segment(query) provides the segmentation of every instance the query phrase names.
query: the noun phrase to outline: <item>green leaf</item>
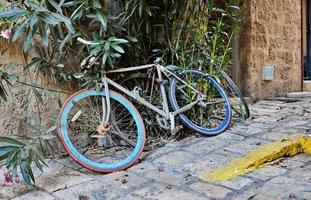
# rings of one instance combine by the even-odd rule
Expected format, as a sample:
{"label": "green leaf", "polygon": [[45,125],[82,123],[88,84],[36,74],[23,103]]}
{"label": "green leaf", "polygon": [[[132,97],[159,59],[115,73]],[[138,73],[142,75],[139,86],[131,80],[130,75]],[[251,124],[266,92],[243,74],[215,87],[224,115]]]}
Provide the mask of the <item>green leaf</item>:
{"label": "green leaf", "polygon": [[21,162],[20,167],[20,171],[21,169],[22,176],[26,184],[30,185],[31,184],[30,175],[28,171],[28,163],[26,159],[23,159]]}
{"label": "green leaf", "polygon": [[128,43],[128,40],[118,38],[112,37],[111,37],[107,40],[113,42],[115,44],[124,44]]}
{"label": "green leaf", "polygon": [[41,61],[41,58],[37,57],[34,57],[31,62],[26,65],[26,67],[30,67],[37,63],[37,62]]}
{"label": "green leaf", "polygon": [[16,139],[11,136],[2,136],[1,138],[0,136],[0,141],[3,142],[11,144],[20,146],[24,146],[25,144]]}
{"label": "green leaf", "polygon": [[37,22],[38,20],[38,17],[35,15],[32,15],[30,18],[30,23],[29,24],[32,29]]}
{"label": "green leaf", "polygon": [[18,8],[15,9],[13,9],[2,11],[0,13],[0,18],[13,18],[11,17],[17,18],[30,12],[24,9]]}
{"label": "green leaf", "polygon": [[99,1],[97,0],[92,0],[92,4],[93,8],[96,8],[101,9],[102,7]]}
{"label": "green leaf", "polygon": [[33,172],[31,166],[30,167],[31,162],[27,162],[27,170],[30,177],[33,183],[35,183],[35,180]]}
{"label": "green leaf", "polygon": [[19,38],[21,34],[24,30],[26,26],[28,23],[29,19],[26,20],[19,26],[18,27],[15,31],[14,35],[13,36],[12,41],[14,42]]}
{"label": "green leaf", "polygon": [[83,78],[85,74],[84,72],[76,72],[78,73],[74,73],[73,76],[77,79]]}
{"label": "green leaf", "polygon": [[102,63],[104,66],[106,62],[109,55],[109,52],[105,52],[103,56]]}
{"label": "green leaf", "polygon": [[39,18],[40,19],[47,23],[48,24],[55,25],[59,24],[59,20],[55,17],[49,13],[45,12],[40,12],[37,14]]}
{"label": "green leaf", "polygon": [[49,3],[55,8],[57,12],[62,13],[61,6],[61,4],[58,4],[56,1],[52,0],[48,0]]}
{"label": "green leaf", "polygon": [[36,152],[36,159],[37,157],[39,161],[47,167],[48,167],[48,166],[45,161],[45,159],[41,152],[37,151]]}
{"label": "green leaf", "polygon": [[103,12],[99,10],[96,10],[96,14],[98,18],[103,26],[105,31],[107,30],[107,18]]}
{"label": "green leaf", "polygon": [[121,56],[121,54],[117,53],[111,53],[110,55],[111,57],[120,58]]}
{"label": "green leaf", "polygon": [[14,151],[11,151],[0,155],[0,161],[5,159],[11,156],[12,154],[13,156]]}
{"label": "green leaf", "polygon": [[82,43],[88,45],[98,45],[99,43],[98,42],[88,41],[83,39],[79,37],[78,36],[77,40]]}
{"label": "green leaf", "polygon": [[38,92],[38,90],[34,88],[32,88],[34,93],[36,97],[39,101],[41,103],[43,103],[42,95]]}
{"label": "green leaf", "polygon": [[70,19],[67,17],[61,14],[53,13],[53,16],[56,18],[60,21],[65,23],[66,27],[70,33],[74,34],[75,32],[74,28]]}
{"label": "green leaf", "polygon": [[125,52],[122,47],[121,47],[118,45],[111,44],[111,47],[118,52],[124,54],[122,53],[126,53]]}
{"label": "green leaf", "polygon": [[106,52],[110,50],[110,42],[107,41],[104,46],[104,49]]}
{"label": "green leaf", "polygon": [[63,49],[66,43],[70,40],[71,36],[71,35],[72,34],[68,33],[61,42],[59,46],[59,50],[62,54],[63,53]]}
{"label": "green leaf", "polygon": [[71,14],[70,19],[74,20],[79,19],[81,18],[84,12],[84,7],[85,3],[83,3]]}
{"label": "green leaf", "polygon": [[130,41],[135,43],[138,42],[137,38],[130,36],[126,36],[126,38]]}
{"label": "green leaf", "polygon": [[0,160],[2,160],[8,157],[19,149],[18,147],[10,145],[6,146],[1,146],[0,149]]}
{"label": "green leaf", "polygon": [[32,42],[33,31],[34,30],[30,28],[23,44],[23,49],[26,53],[28,51]]}
{"label": "green leaf", "polygon": [[234,9],[239,10],[241,9],[237,6],[229,6],[229,8],[233,8]]}
{"label": "green leaf", "polygon": [[49,36],[48,36],[50,32],[49,28],[47,27],[49,26],[45,26],[45,28],[43,24],[40,24],[39,27],[39,31],[42,41],[45,46],[48,46],[49,40]]}
{"label": "green leaf", "polygon": [[7,101],[7,94],[3,86],[2,85],[1,83],[0,85],[0,97],[5,101]]}
{"label": "green leaf", "polygon": [[42,173],[43,171],[43,165],[42,165],[37,157],[36,158],[35,156],[34,161],[36,165],[39,169]]}
{"label": "green leaf", "polygon": [[13,166],[11,165],[16,166],[18,161],[19,161],[21,150],[16,150],[12,157],[10,159],[10,165]]}

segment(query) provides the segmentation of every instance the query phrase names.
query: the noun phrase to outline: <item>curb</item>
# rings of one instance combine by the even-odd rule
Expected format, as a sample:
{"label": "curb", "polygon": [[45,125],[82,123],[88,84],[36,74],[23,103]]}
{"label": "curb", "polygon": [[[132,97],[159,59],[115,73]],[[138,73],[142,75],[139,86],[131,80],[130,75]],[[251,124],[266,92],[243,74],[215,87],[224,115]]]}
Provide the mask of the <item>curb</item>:
{"label": "curb", "polygon": [[267,163],[283,157],[290,157],[296,155],[300,153],[306,153],[311,155],[311,137],[308,137],[301,134],[295,134],[288,138],[268,144],[262,146],[256,149],[251,151],[244,156],[240,158],[235,159],[231,161],[225,166],[220,167],[209,171],[200,173],[199,178],[205,181],[212,182],[223,182],[237,177],[253,171],[261,167]]}

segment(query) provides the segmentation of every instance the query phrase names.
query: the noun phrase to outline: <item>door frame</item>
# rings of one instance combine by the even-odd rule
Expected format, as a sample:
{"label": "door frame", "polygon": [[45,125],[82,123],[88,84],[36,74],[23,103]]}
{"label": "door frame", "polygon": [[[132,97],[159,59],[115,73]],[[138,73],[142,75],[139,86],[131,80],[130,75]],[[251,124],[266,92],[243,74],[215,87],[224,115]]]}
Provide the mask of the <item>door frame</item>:
{"label": "door frame", "polygon": [[301,27],[302,45],[301,51],[302,55],[302,81],[305,80],[311,80],[311,30],[311,4],[311,0],[302,0],[302,23]]}

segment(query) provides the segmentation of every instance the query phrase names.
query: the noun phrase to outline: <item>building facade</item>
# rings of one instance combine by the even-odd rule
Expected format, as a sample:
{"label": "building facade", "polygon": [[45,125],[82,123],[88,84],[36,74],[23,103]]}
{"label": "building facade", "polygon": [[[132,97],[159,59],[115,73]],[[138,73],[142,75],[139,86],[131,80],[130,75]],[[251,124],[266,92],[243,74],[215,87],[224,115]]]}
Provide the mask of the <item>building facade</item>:
{"label": "building facade", "polygon": [[234,71],[237,83],[242,89],[245,94],[255,100],[267,97],[282,96],[289,92],[298,91],[311,91],[311,62],[310,39],[310,16],[311,0],[240,0],[239,5],[241,9],[241,28],[238,35],[237,41],[237,53]]}

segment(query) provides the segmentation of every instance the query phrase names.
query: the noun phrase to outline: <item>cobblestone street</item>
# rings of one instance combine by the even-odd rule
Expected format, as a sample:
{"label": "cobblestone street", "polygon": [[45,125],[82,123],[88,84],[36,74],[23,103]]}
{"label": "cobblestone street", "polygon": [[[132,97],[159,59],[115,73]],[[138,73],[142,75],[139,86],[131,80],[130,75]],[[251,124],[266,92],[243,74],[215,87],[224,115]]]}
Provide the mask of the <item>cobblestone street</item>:
{"label": "cobblestone street", "polygon": [[6,186],[0,188],[0,199],[9,199],[20,200],[29,199],[33,200],[40,199],[48,200],[53,199],[77,199],[81,200],[102,199],[160,199],[199,199],[311,199],[311,155],[301,154],[288,158],[282,158],[266,165],[253,172],[229,181],[223,182],[217,184],[206,182],[198,178],[198,174],[222,165],[233,159],[244,155],[249,151],[263,145],[286,137],[297,132],[307,135],[311,130],[311,97],[307,98],[281,98],[260,101],[250,106],[252,118],[245,122],[234,123],[226,132],[214,137],[191,136],[183,140],[170,143],[165,146],[152,151],[144,152],[142,158],[139,163],[124,171],[108,174],[97,174],[83,168],[70,158],[48,162],[49,168],[45,168],[44,173],[38,176],[36,186],[29,188],[25,186]]}

